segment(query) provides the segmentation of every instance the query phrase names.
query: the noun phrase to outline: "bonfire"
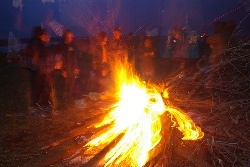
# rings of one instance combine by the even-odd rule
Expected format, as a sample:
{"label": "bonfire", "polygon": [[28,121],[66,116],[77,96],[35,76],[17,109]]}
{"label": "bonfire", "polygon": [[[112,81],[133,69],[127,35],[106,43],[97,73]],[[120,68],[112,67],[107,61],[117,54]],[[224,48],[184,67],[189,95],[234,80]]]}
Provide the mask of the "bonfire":
{"label": "bonfire", "polygon": [[101,128],[107,126],[106,130],[94,135],[91,140],[85,144],[83,148],[87,148],[84,154],[89,155],[89,159],[93,159],[94,155],[99,154],[108,146],[112,146],[110,149],[106,150],[105,154],[100,158],[96,164],[98,166],[118,166],[122,164],[124,166],[143,166],[153,157],[152,153],[150,154],[162,139],[162,117],[164,113],[168,112],[172,122],[172,126],[176,126],[183,134],[183,140],[197,140],[203,138],[204,134],[199,127],[198,128],[189,116],[179,109],[171,105],[167,89],[157,85],[149,84],[141,79],[137,76],[132,64],[125,60],[116,59],[112,64],[112,77],[114,85],[113,94],[117,102],[113,105],[110,110],[102,120],[94,125],[97,128]]}
{"label": "bonfire", "polygon": [[[81,106],[67,114],[50,119],[28,117],[23,115],[21,120],[19,115],[7,115],[4,119],[14,131],[4,130],[4,122],[2,125],[3,129],[2,144],[7,147],[2,153],[2,162],[7,166],[16,166],[23,164],[22,166],[102,166],[179,166],[250,166],[249,155],[249,105],[249,43],[244,43],[240,46],[226,50],[221,61],[211,67],[206,66],[206,59],[202,59],[196,64],[199,70],[192,71],[188,69],[176,73],[171,77],[167,77],[162,81],[151,82],[140,79],[133,69],[133,65],[125,61],[115,61],[112,67],[112,90],[102,93],[90,93],[76,104]],[[216,75],[214,86],[208,88],[204,86],[208,79],[210,70]],[[75,114],[69,119],[69,114]],[[202,128],[197,127],[194,122]]]}

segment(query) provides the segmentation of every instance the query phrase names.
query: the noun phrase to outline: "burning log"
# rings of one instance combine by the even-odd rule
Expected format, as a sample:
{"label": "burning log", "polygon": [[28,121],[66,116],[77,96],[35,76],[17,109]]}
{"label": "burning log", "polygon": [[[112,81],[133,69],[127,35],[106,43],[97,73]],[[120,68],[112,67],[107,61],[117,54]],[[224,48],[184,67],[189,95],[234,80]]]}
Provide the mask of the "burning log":
{"label": "burning log", "polygon": [[[124,135],[122,132],[120,135],[119,135],[109,144],[93,157],[86,163],[82,166],[85,167],[91,167],[98,166],[101,160],[102,161],[103,161],[103,157],[105,157],[105,156],[112,148],[116,146],[119,141],[121,140]],[[83,155],[84,157],[84,154]]]}
{"label": "burning log", "polygon": [[171,121],[170,117],[168,113],[164,113],[161,120],[162,120],[163,128],[161,132],[161,135],[164,137],[161,141],[155,148],[155,149],[150,152],[149,155],[150,159],[145,165],[145,167],[156,166],[169,166],[170,164],[172,152],[172,144],[173,130],[171,126]]}

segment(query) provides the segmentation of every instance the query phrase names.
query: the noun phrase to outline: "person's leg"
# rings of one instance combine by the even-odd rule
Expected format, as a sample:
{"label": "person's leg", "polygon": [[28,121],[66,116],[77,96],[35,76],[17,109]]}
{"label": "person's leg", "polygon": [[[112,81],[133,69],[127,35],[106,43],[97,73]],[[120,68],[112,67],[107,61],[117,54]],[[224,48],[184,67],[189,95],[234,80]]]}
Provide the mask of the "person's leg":
{"label": "person's leg", "polygon": [[40,110],[38,102],[39,102],[42,89],[42,76],[39,71],[35,70],[32,70],[31,73],[31,78],[30,82],[31,86],[31,99],[28,109],[29,114],[32,115],[39,115],[41,110]]}
{"label": "person's leg", "polygon": [[42,85],[41,80],[41,74],[37,71],[31,71],[31,101],[30,106],[35,106],[36,104],[37,103],[38,103],[40,96],[41,89]]}

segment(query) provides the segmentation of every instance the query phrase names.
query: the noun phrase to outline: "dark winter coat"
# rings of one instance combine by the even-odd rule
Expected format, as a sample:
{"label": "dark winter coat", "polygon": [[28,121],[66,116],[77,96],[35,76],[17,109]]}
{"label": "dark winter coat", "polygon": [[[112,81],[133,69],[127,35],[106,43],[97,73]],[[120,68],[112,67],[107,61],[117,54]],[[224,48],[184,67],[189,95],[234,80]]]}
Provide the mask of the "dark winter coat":
{"label": "dark winter coat", "polygon": [[74,70],[77,69],[78,69],[77,56],[77,49],[75,45],[73,43],[69,44],[63,42],[59,44],[58,43],[57,49],[57,53],[62,55],[63,63],[63,71],[65,71],[67,73],[68,77],[74,77]]}

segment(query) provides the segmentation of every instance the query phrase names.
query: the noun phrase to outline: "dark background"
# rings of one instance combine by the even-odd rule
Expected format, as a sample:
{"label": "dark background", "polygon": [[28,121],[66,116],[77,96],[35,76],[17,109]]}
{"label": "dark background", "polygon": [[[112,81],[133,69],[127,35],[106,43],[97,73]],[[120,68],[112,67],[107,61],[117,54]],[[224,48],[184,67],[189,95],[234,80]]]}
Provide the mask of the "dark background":
{"label": "dark background", "polygon": [[[223,21],[233,19],[238,23],[242,21],[240,29],[246,33],[249,33],[250,23],[248,16],[244,21],[243,19],[249,14],[249,0],[163,0],[54,0],[54,2],[44,2],[41,0],[21,0],[23,7],[13,7],[13,0],[1,0],[0,5],[0,39],[8,39],[9,32],[12,32],[15,37],[19,39],[24,38],[29,38],[31,30],[33,26],[42,25],[50,30],[52,37],[58,36],[51,28],[48,23],[55,21],[61,24],[64,28],[68,28],[73,30],[76,36],[81,37],[86,37],[95,35],[97,32],[102,30],[110,33],[114,27],[121,27],[124,35],[131,32],[137,35],[144,31],[150,32],[154,30],[158,30],[159,35],[164,35],[174,27],[176,26],[180,28],[184,26],[189,26],[190,30],[194,30],[200,33],[204,31],[210,34],[216,21]],[[245,3],[247,3],[244,7],[238,7]]]}

